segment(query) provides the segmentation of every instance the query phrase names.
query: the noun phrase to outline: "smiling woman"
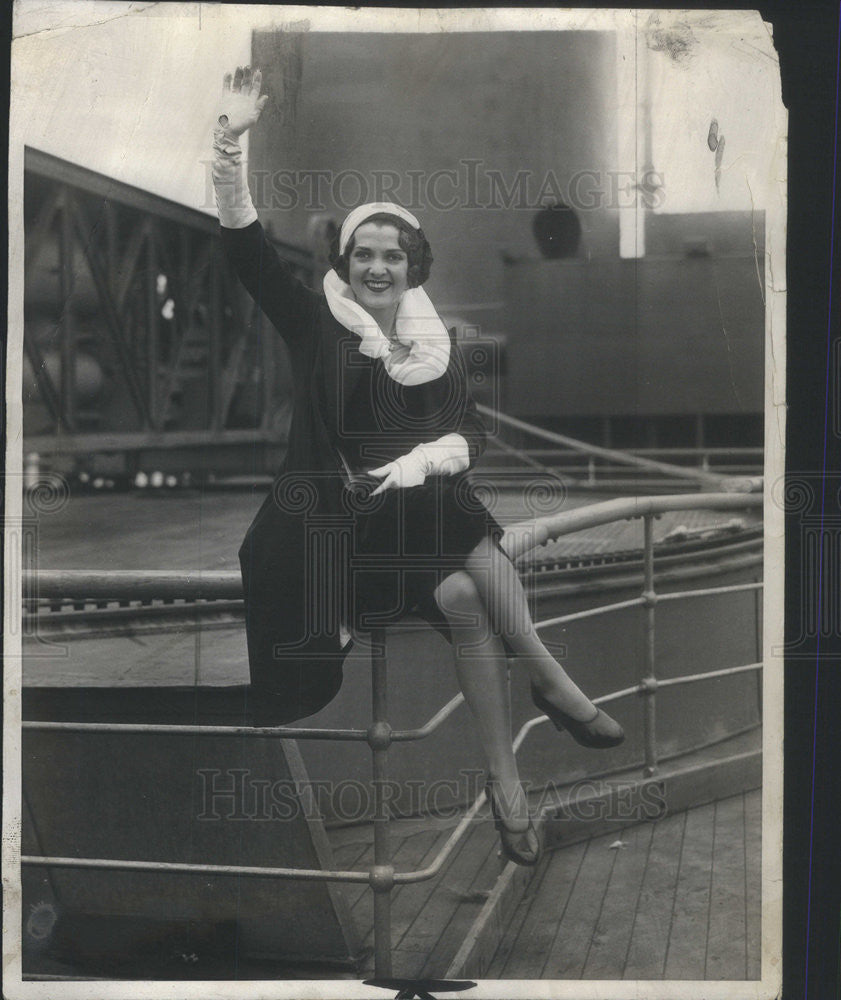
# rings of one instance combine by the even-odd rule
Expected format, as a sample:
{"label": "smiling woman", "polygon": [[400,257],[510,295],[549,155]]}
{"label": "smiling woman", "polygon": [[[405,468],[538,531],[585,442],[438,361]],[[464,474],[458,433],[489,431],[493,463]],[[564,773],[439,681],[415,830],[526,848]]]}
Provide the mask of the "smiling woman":
{"label": "smiling woman", "polygon": [[454,645],[456,673],[488,760],[488,795],[505,856],[521,865],[536,865],[542,850],[520,782],[512,746],[507,670],[509,656],[528,672],[536,705],[585,747],[613,747],[625,738],[621,727],[586,698],[538,638],[518,574],[499,542],[503,532],[465,476],[485,447],[486,433],[469,392],[460,352],[422,287],[433,259],[417,218],[397,204],[380,202],[354,208],[341,227],[321,296],[297,280],[264,235],[242,174],[239,135],[258,121],[266,96],[260,97],[261,76],[247,67],[226,77],[219,125],[214,134],[214,177],[223,245],[239,278],[288,344],[295,376],[294,413],[285,463],[241,545],[250,669],[255,695],[264,697],[278,723],[300,718],[321,709],[338,691],[349,636],[397,622],[409,612],[422,616]]}
{"label": "smiling woman", "polygon": [[355,244],[350,252],[349,273],[349,283],[356,299],[374,317],[390,339],[394,339],[393,328],[397,307],[404,291],[408,288],[408,257],[399,245],[399,231],[395,226],[375,221],[369,221],[360,226],[354,237]]}
{"label": "smiling woman", "polygon": [[[342,243],[342,233],[337,235],[331,258],[336,273],[343,281],[350,284],[355,295],[365,294],[365,283],[382,279],[403,284],[400,294],[406,289],[420,286],[427,280],[433,260],[431,249],[414,216],[396,206],[391,206],[398,209],[400,215],[385,211],[365,216],[366,221],[348,236],[346,231],[353,226],[359,209],[350,214],[343,229],[346,243]],[[377,309],[384,304],[373,299],[366,307]],[[395,308],[400,296],[395,294],[393,301]],[[406,260],[405,273],[401,265],[401,260]],[[361,206],[367,212],[375,206]],[[385,266],[383,271],[379,272],[380,262]],[[391,329],[387,322],[383,328]]]}

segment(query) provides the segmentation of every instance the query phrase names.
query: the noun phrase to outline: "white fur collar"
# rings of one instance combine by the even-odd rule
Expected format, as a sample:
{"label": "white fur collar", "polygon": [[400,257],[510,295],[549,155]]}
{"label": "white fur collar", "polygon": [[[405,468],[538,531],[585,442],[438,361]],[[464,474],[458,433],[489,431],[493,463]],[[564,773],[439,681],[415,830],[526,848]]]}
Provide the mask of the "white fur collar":
{"label": "white fur collar", "polygon": [[393,349],[390,341],[373,318],[355,299],[349,285],[342,281],[333,269],[324,276],[323,287],[331,313],[340,324],[360,338],[359,351],[369,358],[382,358],[388,375],[402,385],[417,385],[439,378],[446,372],[449,362],[450,338],[447,330],[422,287],[409,289],[404,293],[398,306],[395,329],[396,336],[401,348]]}

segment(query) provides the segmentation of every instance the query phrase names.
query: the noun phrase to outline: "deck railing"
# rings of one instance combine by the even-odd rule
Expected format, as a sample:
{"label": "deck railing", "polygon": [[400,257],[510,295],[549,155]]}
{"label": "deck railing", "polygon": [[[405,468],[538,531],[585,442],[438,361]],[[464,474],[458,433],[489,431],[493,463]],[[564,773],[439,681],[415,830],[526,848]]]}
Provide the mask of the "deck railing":
{"label": "deck railing", "polygon": [[[23,721],[24,730],[52,731],[221,735],[367,742],[371,750],[374,800],[374,862],[368,870],[325,870],[25,855],[20,858],[23,865],[61,868],[236,875],[298,880],[367,883],[374,893],[374,946],[375,974],[378,978],[392,975],[391,926],[391,892],[395,886],[428,880],[436,876],[486,801],[484,792],[471,804],[431,864],[416,871],[395,872],[389,842],[389,819],[386,796],[389,749],[393,743],[421,740],[433,734],[463,702],[462,694],[451,699],[424,724],[414,729],[393,730],[389,723],[387,672],[384,629],[371,632],[372,722],[366,729],[331,729],[302,727],[224,726]],[[643,519],[643,586],[638,597],[536,622],[538,629],[638,606],[644,616],[646,641],[643,673],[635,685],[592,699],[599,705],[637,694],[644,698],[644,774],[651,777],[657,770],[656,700],[658,689],[762,669],[762,662],[658,680],[655,656],[656,608],[660,603],[711,595],[757,590],[763,585],[756,582],[658,594],[655,587],[653,520],[663,512],[694,509],[717,510],[756,508],[763,504],[760,494],[717,493],[612,500],[521,523],[506,530],[504,546],[513,559],[535,546],[576,531],[624,519]],[[55,603],[71,599],[78,605],[111,601],[135,601],[145,596],[163,599],[232,600],[241,595],[239,574],[36,571],[23,581],[30,609],[37,600]],[[543,714],[524,723],[513,742],[517,751],[532,730],[548,720]]]}
{"label": "deck railing", "polygon": [[[596,445],[548,430],[531,423],[479,404],[476,408],[491,421],[493,435],[491,442],[493,448],[517,459],[525,466],[545,471],[563,472],[569,476],[575,471],[575,486],[608,489],[640,485],[629,477],[634,473],[642,474],[647,478],[642,482],[650,482],[652,475],[659,474],[666,483],[684,482],[705,489],[743,492],[762,489],[762,476],[751,475],[755,467],[762,462],[762,448],[649,449],[619,450]],[[518,448],[503,440],[498,433],[502,426],[553,445],[552,449]],[[750,458],[756,460],[745,470],[731,468],[717,472],[710,461],[710,457],[725,458]],[[667,462],[653,456],[687,457],[694,458],[698,465]],[[570,469],[550,459],[556,456],[564,460],[575,456],[581,461],[576,468]],[[607,478],[620,472],[619,480]]]}

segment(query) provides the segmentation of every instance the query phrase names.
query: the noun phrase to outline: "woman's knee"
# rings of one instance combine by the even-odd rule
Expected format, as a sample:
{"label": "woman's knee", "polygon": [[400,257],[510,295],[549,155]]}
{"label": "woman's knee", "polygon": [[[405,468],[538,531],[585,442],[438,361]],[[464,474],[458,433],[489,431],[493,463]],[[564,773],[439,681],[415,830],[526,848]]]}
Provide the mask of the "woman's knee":
{"label": "woman's knee", "polygon": [[468,572],[459,571],[448,576],[436,590],[435,596],[441,610],[452,628],[452,640],[456,648],[469,655],[504,657],[504,649],[491,623],[481,592]]}
{"label": "woman's knee", "polygon": [[470,552],[465,561],[465,569],[481,587],[488,587],[492,580],[498,579],[505,568],[505,564],[510,562],[509,558],[496,544],[492,539],[486,537]]}
{"label": "woman's knee", "polygon": [[435,597],[439,606],[444,613],[451,612],[458,615],[473,614],[484,610],[480,595],[475,583],[469,573],[465,571],[456,571],[445,578],[437,588],[435,592]]}

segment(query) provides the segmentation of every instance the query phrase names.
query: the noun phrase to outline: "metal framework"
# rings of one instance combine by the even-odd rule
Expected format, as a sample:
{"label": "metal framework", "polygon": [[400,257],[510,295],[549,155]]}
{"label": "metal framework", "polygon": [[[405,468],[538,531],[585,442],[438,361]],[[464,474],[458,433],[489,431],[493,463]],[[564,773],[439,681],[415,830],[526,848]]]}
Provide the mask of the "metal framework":
{"label": "metal framework", "polygon": [[[248,336],[257,314],[223,257],[215,218],[28,147],[25,152],[25,318],[24,348],[51,430],[27,431],[27,449],[41,453],[134,450],[151,447],[218,446],[229,435],[232,443],[277,440],[273,427],[274,338]],[[237,389],[248,384],[254,373],[259,372],[259,395],[252,422],[233,428],[230,420]],[[106,398],[85,399],[76,374],[80,352],[90,359],[107,387]],[[292,269],[307,282],[312,278],[312,255],[293,246],[275,242]]]}
{"label": "metal framework", "polygon": [[[368,728],[340,730],[308,728],[90,723],[27,721],[22,724],[25,730],[89,732],[145,732],[335,740],[367,742],[371,750],[375,812],[373,865],[366,871],[298,869],[64,857],[21,856],[22,865],[70,868],[256,876],[298,880],[368,883],[374,894],[375,976],[388,978],[392,973],[391,932],[391,892],[394,886],[430,880],[438,873],[486,800],[484,792],[472,803],[432,863],[423,869],[401,873],[394,870],[389,841],[389,820],[385,791],[388,778],[388,755],[391,744],[428,738],[463,702],[463,695],[456,695],[420,728],[394,731],[388,723],[387,671],[384,630],[371,633],[372,679],[372,721]],[[653,519],[666,511],[694,509],[735,509],[761,506],[761,494],[700,494],[614,500],[523,523],[506,532],[505,547],[513,559],[531,546],[579,530],[627,518],[643,519],[644,581],[639,597],[537,622],[537,628],[545,628],[587,616],[602,615],[630,607],[640,607],[644,618],[646,640],[644,669],[637,684],[593,700],[598,705],[636,694],[644,698],[644,776],[654,775],[658,767],[656,697],[659,689],[762,669],[762,662],[658,680],[655,656],[656,608],[659,603],[701,596],[758,590],[761,582],[658,594],[655,589]],[[136,598],[139,588],[170,599],[196,596],[231,599],[237,596],[231,574],[151,574],[126,572],[106,574],[87,573],[76,575],[75,599]],[[33,574],[28,586],[36,585],[43,599],[67,599],[68,573]],[[523,724],[513,744],[517,751],[534,728],[548,720],[539,715]]]}

